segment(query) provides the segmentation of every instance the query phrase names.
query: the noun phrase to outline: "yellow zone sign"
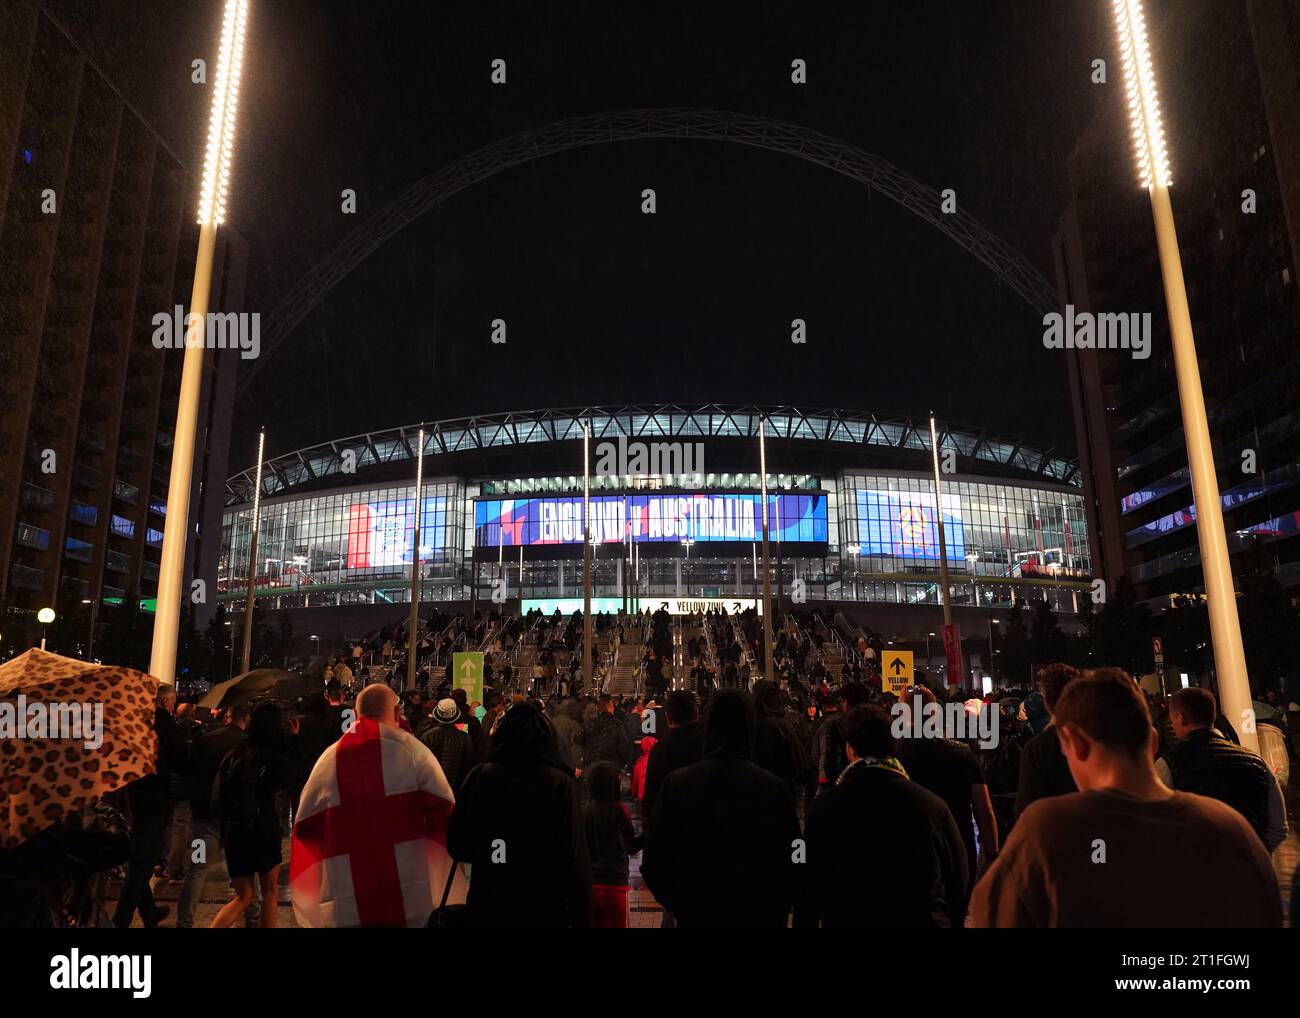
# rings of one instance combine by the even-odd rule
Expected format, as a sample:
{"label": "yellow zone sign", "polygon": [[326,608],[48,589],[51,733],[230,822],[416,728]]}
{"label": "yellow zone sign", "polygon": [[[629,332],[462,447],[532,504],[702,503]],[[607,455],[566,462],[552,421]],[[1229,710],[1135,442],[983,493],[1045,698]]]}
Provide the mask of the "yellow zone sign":
{"label": "yellow zone sign", "polygon": [[892,693],[897,696],[901,696],[903,690],[914,683],[914,667],[913,652],[888,649],[882,654],[882,691]]}

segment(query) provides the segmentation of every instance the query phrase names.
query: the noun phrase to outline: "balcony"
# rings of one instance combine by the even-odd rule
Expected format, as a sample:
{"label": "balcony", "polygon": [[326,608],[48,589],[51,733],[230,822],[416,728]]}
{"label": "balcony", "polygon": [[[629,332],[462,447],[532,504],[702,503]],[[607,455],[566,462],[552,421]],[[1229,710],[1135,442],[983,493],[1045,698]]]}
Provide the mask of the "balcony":
{"label": "balcony", "polygon": [[98,516],[98,510],[93,506],[74,500],[70,504],[69,515],[72,521],[79,524],[92,527],[97,524]]}
{"label": "balcony", "polygon": [[104,475],[98,470],[79,463],[74,467],[73,476],[74,484],[82,488],[96,491],[102,487],[104,480]]}
{"label": "balcony", "polygon": [[45,574],[43,570],[35,569],[16,564],[12,567],[11,578],[11,586],[16,589],[40,592],[45,589]]}
{"label": "balcony", "polygon": [[21,502],[23,508],[46,512],[53,511],[55,498],[53,491],[25,482],[22,487]]}
{"label": "balcony", "polygon": [[91,563],[93,556],[94,546],[88,542],[69,537],[65,541],[64,557],[78,562]]}
{"label": "balcony", "polygon": [[16,528],[15,542],[20,546],[40,551],[47,551],[50,543],[50,532],[30,524],[19,522]]}
{"label": "balcony", "polygon": [[61,592],[73,599],[78,603],[89,598],[91,593],[90,583],[86,580],[65,575],[60,578]]}

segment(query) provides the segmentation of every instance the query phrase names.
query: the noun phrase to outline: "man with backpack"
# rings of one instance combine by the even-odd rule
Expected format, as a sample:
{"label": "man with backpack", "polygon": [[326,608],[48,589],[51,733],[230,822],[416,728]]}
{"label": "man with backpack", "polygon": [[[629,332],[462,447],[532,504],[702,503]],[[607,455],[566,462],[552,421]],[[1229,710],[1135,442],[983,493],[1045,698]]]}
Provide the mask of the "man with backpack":
{"label": "man with backpack", "polygon": [[[218,821],[211,800],[212,789],[222,762],[230,751],[243,743],[250,718],[250,709],[247,701],[231,705],[227,712],[227,724],[203,735],[195,742],[187,777],[192,818],[192,849],[186,856],[183,880],[178,899],[177,928],[191,928],[210,866],[223,860]],[[246,912],[247,922],[256,926],[258,902],[253,902],[251,918]],[[201,847],[193,846],[193,842],[202,842]]]}

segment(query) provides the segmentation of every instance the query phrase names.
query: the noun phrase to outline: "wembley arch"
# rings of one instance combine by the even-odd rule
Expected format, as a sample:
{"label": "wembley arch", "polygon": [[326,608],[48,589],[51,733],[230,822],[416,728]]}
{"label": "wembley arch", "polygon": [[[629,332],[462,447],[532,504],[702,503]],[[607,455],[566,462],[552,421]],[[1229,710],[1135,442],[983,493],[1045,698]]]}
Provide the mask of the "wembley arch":
{"label": "wembley arch", "polygon": [[280,350],[303,319],[359,264],[401,230],[459,192],[508,169],[555,154],[589,146],[644,140],[682,139],[736,144],[794,157],[845,176],[900,205],[960,245],[1041,315],[1056,308],[1056,293],[1039,271],[1017,250],[966,212],[943,213],[940,193],[876,155],[815,130],[759,116],[731,112],[689,108],[648,108],[574,117],[490,143],[424,177],[369,218],[293,286],[272,311],[263,335],[261,356],[245,365],[238,378],[237,396],[245,393],[256,374]]}

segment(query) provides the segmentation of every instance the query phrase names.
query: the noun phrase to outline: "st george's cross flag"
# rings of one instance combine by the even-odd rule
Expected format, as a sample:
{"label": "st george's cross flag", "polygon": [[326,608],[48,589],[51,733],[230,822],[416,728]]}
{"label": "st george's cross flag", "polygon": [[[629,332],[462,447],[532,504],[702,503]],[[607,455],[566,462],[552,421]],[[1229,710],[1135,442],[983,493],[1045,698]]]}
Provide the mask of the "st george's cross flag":
{"label": "st george's cross flag", "polygon": [[[321,754],[303,790],[292,836],[290,875],[293,908],[298,925],[305,927],[422,927],[441,900],[452,862],[446,850],[446,832],[455,797],[435,756],[422,742],[395,726],[364,718]],[[464,903],[466,888],[462,874],[457,873],[447,903]]]}

